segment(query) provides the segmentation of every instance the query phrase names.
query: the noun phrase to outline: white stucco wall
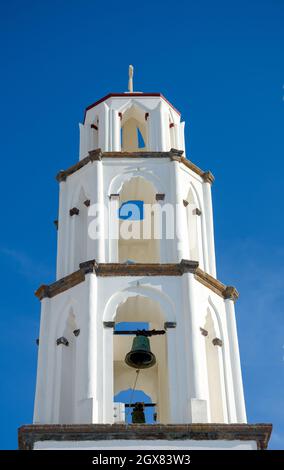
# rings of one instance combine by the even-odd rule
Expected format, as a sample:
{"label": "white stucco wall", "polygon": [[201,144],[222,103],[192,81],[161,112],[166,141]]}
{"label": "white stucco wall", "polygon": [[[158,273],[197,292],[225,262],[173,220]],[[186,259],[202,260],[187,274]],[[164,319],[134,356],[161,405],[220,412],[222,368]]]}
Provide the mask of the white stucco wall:
{"label": "white stucco wall", "polygon": [[[203,412],[203,421],[210,422],[208,385],[206,369],[205,338],[199,329],[204,327],[207,310],[211,310],[217,334],[223,342],[223,347],[217,346],[219,355],[225,423],[246,422],[245,413],[241,414],[236,405],[236,401],[243,397],[242,387],[232,365],[232,361],[238,362],[239,358],[228,339],[227,326],[227,311],[224,299],[196,280],[193,274],[188,273],[181,276],[168,276],[98,277],[94,274],[88,274],[85,281],[70,289],[50,299],[42,299],[42,309],[36,397],[34,423],[60,423],[60,399],[62,375],[62,352],[66,346],[56,344],[56,339],[64,334],[67,319],[71,311],[75,318],[76,327],[80,329],[80,335],[74,339],[76,343],[76,359],[71,372],[75,373],[73,423],[113,423],[113,329],[104,327],[103,321],[115,321],[116,309],[130,297],[142,296],[150,299],[161,307],[165,322],[176,322],[176,328],[167,329],[168,407],[168,418],[170,423],[183,423],[201,421],[199,412]],[[235,327],[230,324],[230,331],[236,335]],[[132,319],[135,321],[135,311]],[[206,404],[204,414],[204,400]],[[230,315],[235,315],[231,310]]]}
{"label": "white stucco wall", "polygon": [[[175,236],[169,239],[163,238],[160,242],[160,252],[161,262],[179,262],[182,258],[190,259],[190,252],[187,219],[187,210],[182,201],[187,200],[190,189],[195,199],[195,204],[201,211],[201,216],[193,215],[197,218],[198,229],[197,242],[199,246],[200,258],[200,267],[213,276],[216,274],[213,226],[211,214],[211,195],[204,197],[208,190],[209,183],[205,183],[198,175],[184,165],[170,159],[148,158],[140,159],[122,158],[116,159],[109,158],[90,163],[68,177],[66,181],[60,183],[60,193],[59,216],[57,266],[57,280],[78,269],[79,265],[78,253],[82,252],[76,241],[77,225],[85,224],[86,246],[81,262],[91,259],[95,259],[100,262],[117,262],[117,241],[110,239],[113,221],[110,216],[110,195],[120,193],[124,183],[136,177],[140,177],[152,184],[157,193],[165,194],[165,199],[159,203],[164,208],[168,205],[174,208],[176,225]],[[102,203],[106,209],[100,216],[100,222],[102,227],[100,239],[94,240],[87,236],[89,225],[94,218],[90,213],[88,208],[82,204],[82,193],[90,200],[91,204]],[[80,209],[79,215],[70,216],[69,212],[74,206]]]}
{"label": "white stucco wall", "polygon": [[[140,94],[142,96],[112,96],[88,110],[86,113],[84,124],[80,124],[80,159],[85,157],[89,151],[99,147],[105,152],[122,150],[120,131],[126,115],[132,108],[136,119],[140,119],[143,126],[146,126],[146,131],[148,143],[148,150],[155,151],[167,151],[173,148],[184,150],[184,123],[180,123],[180,115],[162,96],[148,96]],[[97,130],[90,126],[96,124]],[[145,115],[147,112],[147,120]]]}
{"label": "white stucco wall", "polygon": [[35,442],[34,450],[160,450],[178,450],[182,451],[187,450],[257,450],[257,445],[255,441],[224,441],[226,440],[211,441],[201,440],[203,441],[183,440],[177,441],[157,440],[149,440],[145,441],[133,440],[112,440],[110,441],[67,441],[63,442],[49,441],[43,441]]}

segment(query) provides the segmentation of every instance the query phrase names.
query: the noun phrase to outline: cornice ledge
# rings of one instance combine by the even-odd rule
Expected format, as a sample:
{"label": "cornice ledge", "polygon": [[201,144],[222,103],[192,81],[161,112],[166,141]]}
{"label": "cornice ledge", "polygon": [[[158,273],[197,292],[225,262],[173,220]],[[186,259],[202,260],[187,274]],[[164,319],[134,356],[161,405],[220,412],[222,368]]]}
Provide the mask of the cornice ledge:
{"label": "cornice ledge", "polygon": [[61,170],[56,176],[56,180],[59,182],[66,181],[67,177],[74,173],[86,165],[90,162],[97,161],[101,160],[102,156],[102,152],[100,148],[89,152],[89,155],[84,158],[78,162],[74,165],[65,170]]}
{"label": "cornice ledge", "polygon": [[226,286],[221,282],[199,268],[198,261],[182,259],[180,263],[166,263],[168,264],[150,263],[125,264],[119,263],[98,263],[95,259],[80,263],[80,269],[60,279],[49,285],[41,285],[34,294],[41,300],[44,298],[50,298],[71,288],[84,281],[86,274],[94,273],[95,275],[103,277],[134,276],[181,276],[186,273],[193,273],[196,280],[220,296],[226,299],[231,299],[235,301],[238,297],[238,292],[233,286]]}
{"label": "cornice ledge", "polygon": [[148,150],[144,151],[138,151],[134,152],[120,151],[104,152],[102,155],[103,158],[156,158],[170,158],[170,152],[168,151],[153,151]]}
{"label": "cornice ledge", "polygon": [[169,158],[174,161],[181,161],[182,156],[184,153],[184,151],[182,150],[174,149],[176,148],[171,148],[169,152]]}
{"label": "cornice ledge", "polygon": [[51,298],[69,289],[70,288],[75,286],[85,280],[85,275],[84,271],[80,269],[58,280],[51,284],[47,285],[41,285],[35,292],[36,297],[40,300],[44,298]]}
{"label": "cornice ledge", "polygon": [[172,276],[181,275],[187,272],[191,272],[194,273],[198,267],[198,261],[183,260],[179,263],[169,263],[165,264],[153,263],[137,263],[133,264],[113,263],[97,263],[96,260],[90,260],[80,264],[80,268],[85,274],[94,273],[99,276],[155,276],[159,275],[166,276]]}
{"label": "cornice ledge", "polygon": [[40,300],[41,300],[46,297],[49,297],[48,293],[49,295],[48,288],[49,290],[49,285],[42,284],[35,292],[35,296]]}
{"label": "cornice ledge", "polygon": [[235,287],[231,286],[227,286],[224,291],[224,297],[225,299],[229,299],[235,301],[239,298],[239,293]]}
{"label": "cornice ledge", "polygon": [[215,178],[214,178],[213,174],[209,171],[204,171],[192,162],[183,156],[184,151],[180,150],[177,150],[172,148],[169,153],[169,155],[172,161],[177,161],[183,164],[197,174],[202,178],[204,182],[208,182],[211,184],[213,183]]}
{"label": "cornice ledge", "polygon": [[99,266],[99,265],[95,259],[91,260],[89,260],[80,264],[79,266],[81,271],[85,274],[93,273],[97,273]]}
{"label": "cornice ledge", "polygon": [[99,161],[105,158],[165,158],[169,158],[173,161],[177,161],[183,164],[201,177],[206,182],[213,183],[214,179],[213,174],[209,171],[205,172],[196,165],[187,159],[183,155],[183,150],[172,149],[169,151],[156,151],[134,152],[104,152],[99,148],[89,152],[88,156],[87,156],[78,162],[74,165],[64,170],[59,171],[55,178],[59,182],[66,182],[67,177],[71,175],[82,168],[90,162]]}
{"label": "cornice ledge", "polygon": [[21,426],[18,430],[18,435],[19,449],[24,450],[33,450],[35,442],[42,440],[53,441],[81,441],[94,440],[109,439],[143,440],[145,441],[153,439],[166,440],[191,440],[216,441],[221,440],[232,441],[236,440],[247,441],[255,441],[257,444],[257,449],[262,450],[266,449],[271,435],[272,428],[272,424],[224,424],[204,423],[200,424],[196,423],[192,424],[154,424],[150,426],[146,424],[134,424],[130,426],[124,423],[120,424],[75,424],[69,425],[47,424],[39,425],[37,424]]}
{"label": "cornice ledge", "polygon": [[179,265],[180,267],[181,274],[188,273],[195,273],[198,268],[199,264],[199,262],[198,261],[182,259]]}
{"label": "cornice ledge", "polygon": [[204,181],[205,182],[211,184],[213,184],[214,180],[215,180],[214,175],[209,171],[207,171],[203,173],[202,177]]}
{"label": "cornice ledge", "polygon": [[229,298],[235,301],[237,300],[239,296],[238,292],[236,288],[231,286],[227,286],[220,281],[204,271],[202,269],[198,268],[195,273],[195,279],[225,299]]}

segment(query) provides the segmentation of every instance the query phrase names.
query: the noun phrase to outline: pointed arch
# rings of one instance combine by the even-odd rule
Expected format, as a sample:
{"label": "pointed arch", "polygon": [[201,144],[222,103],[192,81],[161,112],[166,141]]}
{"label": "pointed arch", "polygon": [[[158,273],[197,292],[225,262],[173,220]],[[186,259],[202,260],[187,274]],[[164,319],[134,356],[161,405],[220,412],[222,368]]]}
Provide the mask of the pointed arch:
{"label": "pointed arch", "polygon": [[62,345],[56,347],[61,348],[60,355],[61,353],[61,371],[60,378],[61,382],[60,386],[59,409],[59,424],[69,424],[74,423],[75,417],[76,389],[76,338],[73,332],[77,330],[76,318],[72,307],[68,314],[62,336],[68,340],[68,346]]}
{"label": "pointed arch", "polygon": [[79,264],[84,261],[86,261],[87,255],[88,233],[88,207],[86,204],[90,198],[88,190],[85,185],[80,185],[73,194],[71,208],[76,207],[79,211],[79,213],[69,218],[70,243],[69,250],[69,254],[70,272],[75,271],[79,269]]}
{"label": "pointed arch", "polygon": [[[145,118],[145,107],[139,103],[132,101],[125,106],[120,110],[121,120],[121,149],[128,152],[135,151],[143,151],[148,150],[148,130],[147,121]],[[141,146],[141,139],[139,139],[139,132],[142,137],[143,142],[144,146]]]}
{"label": "pointed arch", "polygon": [[205,346],[207,371],[207,375],[209,399],[210,421],[213,423],[223,423],[228,421],[227,404],[225,385],[223,346],[223,338],[222,327],[218,312],[209,296],[203,327],[207,334],[204,338]]}
{"label": "pointed arch", "polygon": [[198,193],[194,185],[190,183],[189,187],[185,201],[185,206],[187,222],[187,235],[188,239],[189,255],[190,259],[198,261],[201,268],[204,269],[204,230],[203,215],[203,211]]}
{"label": "pointed arch", "polygon": [[164,184],[158,176],[151,172],[144,170],[130,169],[126,171],[118,174],[111,180],[108,191],[108,194],[119,194],[121,191],[124,184],[129,181],[133,178],[138,177],[144,178],[147,181],[151,182],[157,193],[165,193],[165,188]]}
{"label": "pointed arch", "polygon": [[[120,190],[117,210],[124,207],[125,214],[131,214],[129,219],[120,217],[118,229],[118,239],[115,246],[112,242],[110,255],[111,259],[116,258],[115,262],[126,262],[130,260],[134,262],[145,262],[156,263],[160,261],[160,244],[159,229],[160,231],[159,219],[154,217],[153,205],[157,204],[156,197],[157,191],[153,183],[143,176],[138,175],[136,171],[132,176],[120,181]],[[113,208],[110,201],[109,206],[109,215],[110,231],[117,222],[113,220]]]}
{"label": "pointed arch", "polygon": [[174,304],[168,295],[156,288],[149,286],[132,286],[117,292],[110,297],[105,307],[103,317],[103,322],[110,322],[115,320],[116,313],[119,306],[126,302],[128,298],[133,297],[139,295],[151,299],[155,302],[160,304],[163,314],[165,318],[164,322],[176,322],[176,316]]}

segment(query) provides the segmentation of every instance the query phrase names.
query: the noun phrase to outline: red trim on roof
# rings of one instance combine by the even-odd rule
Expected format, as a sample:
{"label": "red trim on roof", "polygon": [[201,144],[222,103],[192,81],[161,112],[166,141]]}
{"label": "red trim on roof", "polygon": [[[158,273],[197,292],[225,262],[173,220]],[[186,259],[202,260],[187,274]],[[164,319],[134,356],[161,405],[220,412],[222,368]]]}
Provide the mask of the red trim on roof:
{"label": "red trim on roof", "polygon": [[97,101],[90,105],[86,107],[84,115],[84,117],[83,124],[85,121],[87,111],[91,109],[106,100],[113,97],[159,97],[161,98],[167,103],[180,115],[182,114],[160,93],[109,93]]}

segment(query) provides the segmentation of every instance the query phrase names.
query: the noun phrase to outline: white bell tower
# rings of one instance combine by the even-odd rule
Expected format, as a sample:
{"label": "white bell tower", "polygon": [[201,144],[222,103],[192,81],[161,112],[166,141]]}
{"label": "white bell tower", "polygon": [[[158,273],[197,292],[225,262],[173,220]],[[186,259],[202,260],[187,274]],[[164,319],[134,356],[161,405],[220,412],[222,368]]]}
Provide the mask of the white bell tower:
{"label": "white bell tower", "polygon": [[[60,190],[58,224],[57,279],[53,284],[40,286],[36,293],[41,302],[41,314],[36,392],[33,425],[21,427],[19,432],[21,448],[102,448],[111,438],[114,449],[120,441],[120,448],[143,448],[144,444],[153,448],[218,448],[245,449],[265,448],[271,432],[271,425],[247,425],[235,314],[236,289],[219,281],[216,276],[211,186],[215,178],[209,171],[204,171],[186,158],[184,127],[179,111],[160,93],[133,92],[133,68],[129,70],[129,91],[125,93],[111,93],[86,108],[84,119],[80,127],[80,153],[78,163],[57,174]],[[125,403],[114,398],[123,391],[132,389],[135,382],[136,389],[147,395],[155,407],[156,424],[126,424]],[[129,366],[124,360],[136,336],[135,323],[138,331],[144,325],[156,362],[149,368],[141,369]],[[144,229],[150,219],[152,227]]]}

